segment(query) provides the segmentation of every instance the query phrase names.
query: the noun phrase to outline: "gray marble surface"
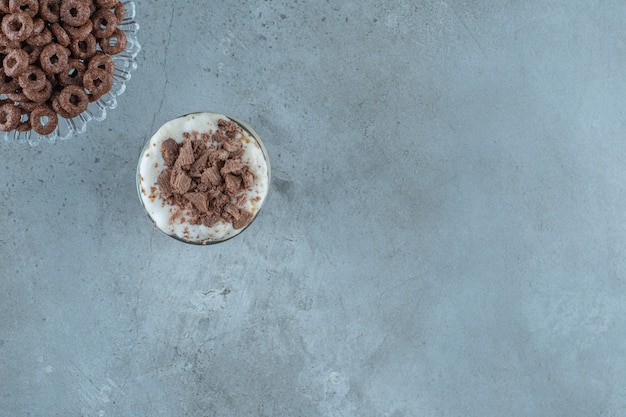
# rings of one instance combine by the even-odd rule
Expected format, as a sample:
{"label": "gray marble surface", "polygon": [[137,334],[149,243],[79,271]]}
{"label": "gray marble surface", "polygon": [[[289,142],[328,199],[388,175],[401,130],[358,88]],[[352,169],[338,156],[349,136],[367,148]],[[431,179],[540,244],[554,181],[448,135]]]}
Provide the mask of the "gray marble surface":
{"label": "gray marble surface", "polygon": [[[517,0],[263,1],[137,1],[142,49],[137,69],[118,108],[85,135],[50,145],[0,144],[0,417],[95,416],[282,416],[449,417],[522,416],[613,417],[626,415],[626,123],[626,4],[621,0]],[[135,169],[142,143],[166,120],[196,110],[217,110],[248,121],[266,142],[274,173],[271,194],[257,221],[239,237],[213,248],[184,245],[156,231],[141,208],[135,188]]]}

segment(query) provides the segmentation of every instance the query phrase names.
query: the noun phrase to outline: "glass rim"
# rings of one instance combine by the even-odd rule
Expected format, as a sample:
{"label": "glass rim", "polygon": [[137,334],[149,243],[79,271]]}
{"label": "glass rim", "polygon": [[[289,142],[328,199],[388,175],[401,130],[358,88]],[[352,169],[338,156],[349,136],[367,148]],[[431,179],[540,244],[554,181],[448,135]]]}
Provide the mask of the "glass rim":
{"label": "glass rim", "polygon": [[[208,246],[225,242],[238,236],[246,230],[256,219],[263,208],[271,187],[271,166],[268,153],[264,143],[258,134],[249,124],[227,114],[221,112],[211,111],[195,111],[172,118],[166,121],[149,136],[142,147],[138,160],[136,171],[136,186],[140,203],[146,214],[156,229],[167,236],[183,243],[199,246]],[[175,120],[196,114],[209,114],[223,116],[238,124],[259,146],[267,167],[268,186],[266,194],[263,202],[249,223],[234,234],[228,237],[216,239],[208,239],[201,241],[188,240],[174,234],[170,234],[156,225],[144,203],[142,195],[141,176],[141,165],[144,154],[148,148],[153,137],[164,125]]]}

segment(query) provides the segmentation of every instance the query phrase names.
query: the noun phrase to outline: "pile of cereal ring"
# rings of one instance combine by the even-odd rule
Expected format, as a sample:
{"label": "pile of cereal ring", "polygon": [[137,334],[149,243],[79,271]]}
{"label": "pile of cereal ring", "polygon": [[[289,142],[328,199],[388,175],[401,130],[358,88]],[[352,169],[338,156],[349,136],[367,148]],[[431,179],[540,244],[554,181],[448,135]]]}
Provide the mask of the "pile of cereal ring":
{"label": "pile of cereal ring", "polygon": [[0,131],[34,131],[41,135],[47,135],[53,132],[58,124],[58,116],[69,119],[77,116],[86,110],[89,103],[97,100],[111,89],[114,70],[114,64],[111,56],[123,52],[127,43],[125,34],[117,25],[124,18],[126,11],[120,0],[0,0],[0,66]]}

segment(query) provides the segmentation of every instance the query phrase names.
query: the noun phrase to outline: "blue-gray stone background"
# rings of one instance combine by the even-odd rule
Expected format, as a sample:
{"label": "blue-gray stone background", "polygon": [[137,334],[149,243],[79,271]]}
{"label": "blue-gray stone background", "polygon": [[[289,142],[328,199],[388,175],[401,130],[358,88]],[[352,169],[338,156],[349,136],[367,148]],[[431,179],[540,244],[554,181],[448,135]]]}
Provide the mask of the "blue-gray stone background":
{"label": "blue-gray stone background", "polygon": [[[476,417],[494,416],[613,417],[626,416],[626,85],[626,2],[619,0],[418,0],[362,1],[138,0],[140,64],[115,110],[81,137],[36,147],[0,142],[0,416],[177,417],[189,416]],[[135,186],[135,170],[141,146],[164,121],[196,110],[216,110],[248,121],[265,141],[272,161],[273,187],[260,217],[240,236],[219,246],[199,247],[182,244],[156,231],[141,208]]]}

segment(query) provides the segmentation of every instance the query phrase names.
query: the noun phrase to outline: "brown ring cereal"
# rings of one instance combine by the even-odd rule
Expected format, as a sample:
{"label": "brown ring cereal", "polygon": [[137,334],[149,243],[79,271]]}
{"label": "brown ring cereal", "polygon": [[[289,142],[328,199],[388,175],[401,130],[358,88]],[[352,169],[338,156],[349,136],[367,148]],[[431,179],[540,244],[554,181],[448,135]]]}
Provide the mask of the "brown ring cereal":
{"label": "brown ring cereal", "polygon": [[70,52],[68,49],[58,44],[48,44],[42,50],[39,58],[40,64],[43,70],[48,73],[59,73],[67,67],[68,59]]}
{"label": "brown ring cereal", "polygon": [[93,25],[93,29],[92,34],[97,38],[107,38],[112,35],[117,27],[118,20],[114,13],[109,10],[105,9],[100,9],[96,12],[95,12],[91,19]]}
{"label": "brown ring cereal", "polygon": [[3,17],[1,26],[3,31],[9,40],[20,41],[20,42],[25,40],[33,33],[33,22],[32,18],[28,13],[22,12],[7,14]]}
{"label": "brown ring cereal", "polygon": [[17,89],[11,92],[7,92],[6,95],[9,99],[15,102],[20,103],[18,102],[29,101],[23,93],[23,89],[19,86]]}
{"label": "brown ring cereal", "polygon": [[[34,130],[41,135],[47,135],[51,133],[55,130],[58,125],[58,118],[56,113],[49,107],[44,105],[40,105],[31,111],[30,118],[31,123],[33,130]],[[43,125],[42,120],[44,117],[47,118],[47,122]]]}
{"label": "brown ring cereal", "polygon": [[66,24],[62,25],[63,28],[68,34],[72,40],[78,39],[81,40],[86,38],[92,32],[93,28],[93,24],[90,19],[83,25],[78,27],[74,27]]}
{"label": "brown ring cereal", "polygon": [[108,54],[113,55],[117,54],[123,51],[126,47],[127,43],[127,39],[125,33],[118,28],[117,28],[113,34],[109,37],[101,40],[100,45],[103,51]]}
{"label": "brown ring cereal", "polygon": [[4,94],[9,93],[15,91],[20,88],[18,83],[17,78],[6,75],[3,69],[0,68],[0,94]]}
{"label": "brown ring cereal", "polygon": [[52,95],[53,89],[51,82],[46,79],[45,83],[43,88],[39,90],[25,89],[22,91],[26,98],[34,102],[38,103],[42,103],[49,99]]}
{"label": "brown ring cereal", "polygon": [[30,112],[24,109],[20,109],[18,106],[18,109],[20,113],[20,122],[16,128],[15,127],[16,130],[21,132],[25,132],[31,129],[30,120]]}
{"label": "brown ring cereal", "polygon": [[41,33],[32,36],[26,40],[26,43],[35,46],[44,46],[51,43],[52,41],[52,35],[49,29],[45,28]]}
{"label": "brown ring cereal", "polygon": [[52,34],[56,40],[56,42],[62,46],[66,47],[70,44],[71,40],[69,35],[65,29],[58,23],[53,23],[49,28]]}
{"label": "brown ring cereal", "polygon": [[118,20],[118,25],[124,19],[126,12],[125,5],[118,0],[114,7],[114,13]]}
{"label": "brown ring cereal", "polygon": [[33,33],[37,34],[42,32],[46,27],[46,22],[42,19],[38,17],[33,19]]}
{"label": "brown ring cereal", "polygon": [[61,107],[74,117],[85,111],[89,103],[87,95],[83,88],[75,85],[70,85],[63,88],[58,97],[58,101]]}
{"label": "brown ring cereal", "polygon": [[97,68],[93,68],[86,71],[83,76],[83,87],[88,90],[91,96],[90,101],[96,100],[109,91],[112,86],[112,77],[107,71]]}
{"label": "brown ring cereal", "polygon": [[18,77],[18,82],[20,86],[24,89],[39,90],[43,88],[47,80],[44,72],[38,67],[34,65],[29,65],[26,70],[21,73]]}
{"label": "brown ring cereal", "polygon": [[84,25],[89,18],[91,13],[89,2],[85,0],[62,0],[60,7],[60,18],[69,25],[76,27]]}
{"label": "brown ring cereal", "polygon": [[25,111],[30,112],[35,108],[41,104],[30,101],[23,101],[18,103],[17,107],[20,109],[27,110]]}
{"label": "brown ring cereal", "polygon": [[60,0],[40,0],[39,15],[46,21],[50,23],[55,23],[59,22],[60,16]]}
{"label": "brown ring cereal", "polygon": [[95,37],[90,34],[83,40],[73,40],[70,44],[69,48],[73,56],[80,59],[89,59],[96,54],[97,42]]}
{"label": "brown ring cereal", "polygon": [[28,67],[29,58],[27,53],[20,49],[13,49],[4,57],[3,64],[5,74],[11,77],[18,76],[22,72]]}
{"label": "brown ring cereal", "polygon": [[39,9],[39,4],[38,0],[9,0],[9,11],[12,13],[24,12],[28,13],[33,18],[37,13]]}
{"label": "brown ring cereal", "polygon": [[58,74],[60,84],[64,86],[69,85],[78,85],[80,86],[83,81],[83,76],[86,70],[84,62],[79,59],[71,58],[68,62],[68,66],[66,70]]}
{"label": "brown ring cereal", "polygon": [[20,122],[21,117],[20,110],[12,104],[4,104],[0,106],[0,131],[10,131],[16,128]]}
{"label": "brown ring cereal", "polygon": [[[115,65],[111,55],[118,54],[126,48],[128,41],[125,34],[118,26],[126,14],[125,6],[118,0],[0,0],[0,53],[2,57],[0,68],[0,93],[7,96],[0,103],[0,127],[26,131],[31,129],[42,135],[50,134],[57,127],[58,117],[74,118],[86,110],[90,101],[96,101],[112,89]],[[8,104],[3,114],[1,107]]]}
{"label": "brown ring cereal", "polygon": [[108,72],[112,77],[115,68],[113,60],[110,56],[101,52],[97,52],[95,56],[90,59],[88,65],[88,69],[97,68],[102,69]]}
{"label": "brown ring cereal", "polygon": [[51,106],[54,111],[62,117],[67,119],[71,119],[73,116],[66,111],[60,104],[58,99],[60,94],[60,92],[56,92],[58,93],[53,93],[53,95],[50,101]]}
{"label": "brown ring cereal", "polygon": [[32,65],[37,63],[41,52],[43,50],[43,46],[35,46],[28,44],[26,44],[23,48],[24,51],[28,53],[29,59],[29,65]]}
{"label": "brown ring cereal", "polygon": [[21,117],[26,116],[27,116],[23,122],[19,123],[15,130],[19,132],[27,132],[32,129],[30,122],[30,116],[29,112],[21,111]]}
{"label": "brown ring cereal", "polygon": [[101,8],[112,8],[115,4],[117,0],[95,0],[96,5]]}

